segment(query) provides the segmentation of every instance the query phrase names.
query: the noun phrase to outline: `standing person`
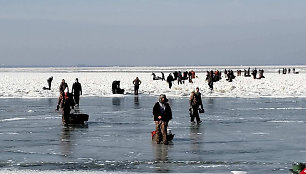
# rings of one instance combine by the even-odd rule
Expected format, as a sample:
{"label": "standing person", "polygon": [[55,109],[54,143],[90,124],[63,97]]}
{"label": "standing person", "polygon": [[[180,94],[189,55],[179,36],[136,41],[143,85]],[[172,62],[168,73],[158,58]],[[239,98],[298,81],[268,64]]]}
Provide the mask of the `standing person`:
{"label": "standing person", "polygon": [[207,72],[207,78],[206,78],[208,82],[208,85],[211,90],[213,90],[213,76],[212,72],[208,71]]}
{"label": "standing person", "polygon": [[159,98],[159,101],[154,104],[153,110],[154,120],[156,128],[156,138],[157,144],[160,144],[162,138],[163,143],[166,145],[168,145],[167,132],[168,123],[172,118],[172,111],[170,105],[168,104],[168,100],[164,94],[161,94]]}
{"label": "standing person", "polygon": [[202,101],[201,94],[199,91],[199,87],[196,87],[195,95],[197,99],[197,103],[198,103],[200,109],[203,110],[204,110]]}
{"label": "standing person", "polygon": [[172,86],[172,81],[174,81],[174,79],[172,75],[171,76],[171,72],[167,78],[167,81],[169,85],[170,90]]}
{"label": "standing person", "polygon": [[68,92],[67,88],[61,97],[61,101],[60,103],[62,111],[62,122],[65,124],[69,124],[70,122],[70,118],[69,120],[71,108],[73,109],[75,104],[73,100],[73,97],[71,93],[68,93]]}
{"label": "standing person", "polygon": [[63,97],[64,97],[64,92],[66,88],[67,92],[69,92],[68,84],[66,83],[64,79],[62,79],[62,81],[59,87],[59,89],[60,95],[58,100],[57,109],[55,110],[59,110],[59,106]]}
{"label": "standing person", "polygon": [[76,78],[76,80],[74,84],[72,86],[72,91],[74,99],[76,105],[79,105],[80,95],[82,95],[82,89],[81,85],[78,81],[78,78]]}
{"label": "standing person", "polygon": [[161,71],[162,77],[162,81],[166,80],[165,79],[164,73],[162,72]]}
{"label": "standing person", "polygon": [[202,122],[199,117],[199,113],[198,111],[199,107],[199,103],[198,99],[199,100],[196,95],[194,90],[193,92],[192,90],[189,101],[190,108],[189,108],[191,120],[192,123],[194,123],[194,118],[196,118],[197,124],[200,124]]}
{"label": "standing person", "polygon": [[139,86],[141,83],[141,82],[137,76],[136,78],[133,82],[134,86],[134,94],[137,95],[138,95]]}
{"label": "standing person", "polygon": [[52,76],[47,79],[48,85],[48,89],[51,90],[51,85],[53,78],[53,76]]}

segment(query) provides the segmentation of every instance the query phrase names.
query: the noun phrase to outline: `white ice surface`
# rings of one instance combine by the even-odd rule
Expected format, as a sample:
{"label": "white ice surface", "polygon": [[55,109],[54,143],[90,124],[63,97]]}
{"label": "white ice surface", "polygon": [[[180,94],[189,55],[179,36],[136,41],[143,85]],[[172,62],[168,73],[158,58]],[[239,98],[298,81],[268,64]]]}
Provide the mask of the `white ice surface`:
{"label": "white ice surface", "polygon": [[[125,95],[133,94],[134,87],[132,82],[137,76],[142,82],[139,91],[141,96],[142,94],[153,95],[159,95],[163,93],[170,97],[184,97],[189,96],[190,92],[199,86],[203,96],[212,97],[243,97],[247,98],[268,97],[278,97],[282,98],[291,97],[306,97],[306,66],[295,66],[296,70],[300,74],[278,74],[278,69],[284,67],[272,66],[257,67],[257,69],[265,69],[264,79],[254,79],[251,77],[238,76],[231,82],[226,81],[223,73],[221,81],[214,83],[214,91],[209,90],[206,79],[206,71],[219,69],[223,72],[226,69],[233,69],[236,75],[236,69],[246,69],[249,67],[205,67],[198,66],[196,67],[98,67],[80,68],[76,67],[58,68],[0,68],[1,75],[0,78],[0,98],[50,98],[58,97],[58,88],[62,79],[65,79],[69,86],[70,91],[75,78],[79,78],[79,82],[82,84],[83,92],[83,97],[90,96],[99,96],[110,97],[114,96],[111,90],[112,83],[115,79],[121,81],[121,88],[125,89]],[[197,78],[191,83],[186,82],[182,85],[178,85],[176,80],[171,90],[168,87],[167,82],[159,80],[152,80],[152,72],[161,77],[161,71],[165,73],[166,78],[170,72],[195,70]],[[54,77],[51,91],[41,89],[47,86],[47,80],[50,76]]]}

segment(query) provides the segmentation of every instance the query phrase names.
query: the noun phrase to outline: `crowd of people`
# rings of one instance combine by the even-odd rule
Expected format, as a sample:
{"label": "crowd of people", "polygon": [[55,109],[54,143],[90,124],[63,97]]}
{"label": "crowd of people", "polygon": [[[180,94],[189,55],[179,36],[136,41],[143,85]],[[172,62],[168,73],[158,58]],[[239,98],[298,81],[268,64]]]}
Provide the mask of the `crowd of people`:
{"label": "crowd of people", "polygon": [[[155,123],[155,133],[156,137],[155,140],[159,145],[162,141],[165,145],[169,144],[169,140],[167,132],[168,123],[172,118],[172,111],[167,98],[165,94],[161,94],[158,101],[154,104],[153,109],[153,119]],[[82,93],[82,87],[77,78],[76,79],[72,86],[72,91],[70,94],[68,84],[67,84],[63,78],[59,88],[59,97],[57,107],[57,111],[61,107],[64,122],[68,119],[67,117],[70,113],[71,109],[75,106],[79,106],[80,96]],[[199,87],[191,92],[189,99],[189,108],[190,122],[199,124],[202,122],[200,118],[200,113],[204,113],[204,109],[201,95]],[[181,71],[176,71],[169,74],[166,80],[163,72],[161,72],[161,77],[157,76],[152,72],[153,80],[160,80],[168,82],[170,90],[173,82],[176,81],[178,85],[184,84],[187,79],[189,83],[193,83],[193,79],[197,77],[196,76],[194,71],[186,71],[182,73]],[[211,70],[206,73],[206,80],[210,89],[213,90],[213,83],[222,80],[222,72],[218,70]],[[251,74],[254,79],[259,79],[264,78],[264,70],[262,69],[257,70],[255,67],[252,71],[252,73],[250,68],[244,70],[244,77],[251,77]],[[131,82],[134,86],[134,95],[139,95],[139,87],[143,82],[137,77]],[[112,85],[112,90],[114,94],[124,93],[124,89],[120,89],[120,81],[114,81]],[[228,82],[232,82],[235,78],[234,71],[225,69],[224,72],[224,76]],[[51,90],[51,83],[53,79],[53,75],[47,79],[48,85],[47,89]],[[292,70],[283,68],[282,72],[283,74],[290,73]],[[237,70],[237,76],[242,76],[242,70]],[[296,73],[294,68],[292,73]],[[279,68],[279,74],[281,71]]]}

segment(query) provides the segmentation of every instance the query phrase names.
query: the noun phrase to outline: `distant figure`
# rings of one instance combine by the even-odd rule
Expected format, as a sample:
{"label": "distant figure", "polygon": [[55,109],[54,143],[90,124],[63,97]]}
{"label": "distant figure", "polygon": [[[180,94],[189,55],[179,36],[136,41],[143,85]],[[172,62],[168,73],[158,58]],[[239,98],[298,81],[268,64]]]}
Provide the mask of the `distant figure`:
{"label": "distant figure", "polygon": [[172,118],[172,111],[170,105],[166,102],[168,102],[168,100],[164,94],[161,94],[159,98],[159,101],[154,104],[153,110],[154,120],[156,128],[156,138],[157,144],[160,144],[161,140],[162,140],[165,145],[168,145],[167,132],[168,123]]}
{"label": "distant figure", "polygon": [[139,86],[141,83],[141,82],[137,76],[136,78],[133,82],[134,86],[134,94],[137,95],[138,95]]}
{"label": "distant figure", "polygon": [[258,79],[265,78],[263,74],[264,72],[264,70],[262,69],[259,70],[259,75]]}
{"label": "distant figure", "polygon": [[[203,107],[201,97],[201,93],[199,92],[199,88],[197,88],[197,93],[194,91],[192,91],[190,97],[189,102],[190,108],[189,108],[191,120],[190,120],[193,124],[194,122],[194,118],[196,118],[197,124],[199,124],[203,121],[200,120],[199,113],[199,109],[201,109],[202,111]],[[200,107],[202,108],[199,108]]]}
{"label": "distant figure", "polygon": [[213,75],[212,71],[207,71],[207,75],[206,80],[208,81],[208,85],[210,90],[213,90]]}
{"label": "distant figure", "polygon": [[161,71],[162,77],[161,76],[163,82],[165,79],[164,73],[162,72]]}
{"label": "distant figure", "polygon": [[61,101],[64,96],[65,89],[69,94],[69,89],[67,84],[63,78],[62,81],[59,87],[59,89],[60,95],[58,100],[57,109],[55,110],[59,110],[59,108]]}
{"label": "distant figure", "polygon": [[256,79],[257,73],[257,69],[256,68],[252,71],[253,79]]}
{"label": "distant figure", "polygon": [[81,85],[78,81],[78,79],[77,77],[75,83],[73,83],[72,88],[72,92],[74,99],[76,105],[79,105],[80,95],[82,95],[82,89]]}
{"label": "distant figure", "polygon": [[48,85],[48,89],[51,90],[51,85],[53,78],[53,76],[52,76],[47,79]]}
{"label": "distant figure", "polygon": [[183,84],[182,79],[183,81],[183,77],[181,71],[179,71],[178,73],[177,82],[178,80],[178,85]]}
{"label": "distant figure", "polygon": [[120,86],[120,81],[113,81],[112,86],[112,93],[115,94],[124,94],[124,89],[121,89]]}
{"label": "distant figure", "polygon": [[174,79],[172,75],[171,76],[171,72],[167,78],[167,81],[169,85],[170,90],[172,86],[172,81],[174,81]]}
{"label": "distant figure", "polygon": [[[155,76],[157,75],[153,72],[152,71],[153,80],[161,80],[162,78],[163,77]],[[163,75],[163,74],[162,73],[162,75]]]}
{"label": "distant figure", "polygon": [[67,88],[68,92],[69,92],[68,84],[66,83],[64,79],[62,79],[62,81],[60,85],[59,90],[60,94],[64,94],[65,89]]}

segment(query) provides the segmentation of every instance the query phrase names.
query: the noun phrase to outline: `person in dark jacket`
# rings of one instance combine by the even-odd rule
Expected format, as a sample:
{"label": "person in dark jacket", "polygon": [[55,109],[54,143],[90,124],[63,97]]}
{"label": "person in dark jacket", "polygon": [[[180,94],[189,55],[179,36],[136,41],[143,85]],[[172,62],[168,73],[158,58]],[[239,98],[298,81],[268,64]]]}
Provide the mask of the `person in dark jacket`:
{"label": "person in dark jacket", "polygon": [[199,124],[203,121],[200,120],[199,113],[199,109],[200,105],[202,110],[203,108],[201,97],[201,94],[198,89],[197,87],[197,93],[194,91],[192,91],[190,97],[189,102],[190,106],[189,108],[191,120],[192,123],[194,123],[194,118],[196,118],[197,124]]}
{"label": "person in dark jacket", "polygon": [[76,82],[72,85],[72,92],[74,99],[76,105],[79,105],[80,95],[82,95],[82,89],[81,85],[78,81],[78,78],[76,78]]}
{"label": "person in dark jacket", "polygon": [[53,76],[52,76],[47,79],[48,85],[48,89],[51,90],[51,85],[53,78]]}
{"label": "person in dark jacket", "polygon": [[71,108],[73,109],[75,104],[73,100],[73,95],[72,93],[64,92],[62,96],[61,97],[61,101],[60,103],[62,111],[62,122],[65,124],[69,124],[70,122],[70,118],[69,120]]}
{"label": "person in dark jacket", "polygon": [[167,81],[169,85],[170,90],[172,86],[172,81],[174,81],[174,79],[172,75],[171,76],[171,72],[167,78]]}
{"label": "person in dark jacket", "polygon": [[137,76],[136,78],[133,82],[134,86],[134,95],[138,95],[139,86],[141,83],[141,82]]}
{"label": "person in dark jacket", "polygon": [[172,118],[172,111],[170,105],[168,104],[168,100],[164,94],[161,94],[159,98],[159,101],[154,104],[153,110],[154,120],[156,128],[156,133],[157,139],[156,137],[157,144],[160,144],[161,140],[162,138],[162,140],[165,145],[168,145],[167,135],[167,131],[168,123]]}

